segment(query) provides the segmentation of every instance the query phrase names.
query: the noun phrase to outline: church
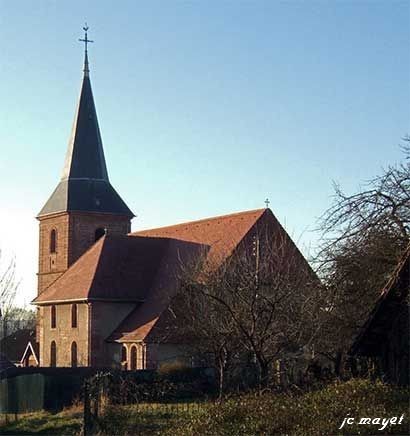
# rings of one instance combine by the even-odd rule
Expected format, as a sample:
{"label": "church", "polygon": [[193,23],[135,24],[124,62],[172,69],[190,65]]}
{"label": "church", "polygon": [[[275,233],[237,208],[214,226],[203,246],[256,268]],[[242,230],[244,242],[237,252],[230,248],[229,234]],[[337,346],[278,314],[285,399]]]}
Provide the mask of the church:
{"label": "church", "polygon": [[32,303],[37,307],[36,339],[39,351],[39,366],[66,367],[111,367],[132,370],[158,367],[161,363],[178,359],[184,352],[183,344],[165,338],[161,332],[169,303],[178,288],[178,271],[184,263],[205,251],[207,257],[220,266],[237,250],[250,245],[262,227],[272,234],[284,234],[294,248],[301,262],[308,264],[269,208],[247,211],[143,231],[131,232],[131,224],[134,214],[110,183],[90,80],[87,46],[87,28],[85,28],[85,55],[81,90],[61,178],[57,186],[37,216],[39,223],[39,247],[38,292]]}

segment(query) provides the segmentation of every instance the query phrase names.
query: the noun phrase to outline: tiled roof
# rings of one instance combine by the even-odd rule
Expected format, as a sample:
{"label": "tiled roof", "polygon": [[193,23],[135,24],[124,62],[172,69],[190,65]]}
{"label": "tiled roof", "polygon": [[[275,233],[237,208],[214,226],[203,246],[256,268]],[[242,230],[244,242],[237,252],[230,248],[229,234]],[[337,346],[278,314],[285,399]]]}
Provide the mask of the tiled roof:
{"label": "tiled roof", "polygon": [[169,239],[169,244],[158,268],[156,276],[148,295],[147,300],[133,311],[126,317],[109,337],[108,340],[135,341],[145,339],[149,334],[157,322],[161,315],[168,306],[171,298],[175,294],[178,284],[179,273],[194,258],[200,256],[203,250],[207,248],[200,244],[177,240],[173,239]]}
{"label": "tiled roof", "polygon": [[218,264],[228,257],[259,218],[265,213],[269,213],[273,216],[269,209],[259,209],[199,220],[165,227],[140,231],[132,233],[133,236],[142,236],[170,238],[202,244],[210,247],[208,255],[208,261],[216,261]]}
{"label": "tiled roof", "polygon": [[[169,299],[176,292],[178,269],[184,267],[195,255],[199,256],[206,248],[208,255],[207,259],[217,264],[221,264],[234,250],[264,213],[268,213],[273,217],[272,213],[266,209],[261,209],[180,224],[172,226],[153,229],[132,233],[133,237],[171,238],[172,243],[163,259],[163,265],[158,269],[159,274],[153,286],[145,303],[135,309],[115,330],[107,340],[123,342],[144,340],[149,341],[159,340],[164,333],[159,331],[161,325],[158,321],[168,305]],[[165,265],[168,271],[163,270]]]}
{"label": "tiled roof", "polygon": [[152,285],[162,258],[167,249],[169,241],[163,238],[137,238],[128,236],[106,235],[95,244],[82,256],[59,278],[53,283],[39,296],[34,300],[34,304],[43,304],[47,302],[70,300],[103,300],[140,301],[144,300],[148,291]]}

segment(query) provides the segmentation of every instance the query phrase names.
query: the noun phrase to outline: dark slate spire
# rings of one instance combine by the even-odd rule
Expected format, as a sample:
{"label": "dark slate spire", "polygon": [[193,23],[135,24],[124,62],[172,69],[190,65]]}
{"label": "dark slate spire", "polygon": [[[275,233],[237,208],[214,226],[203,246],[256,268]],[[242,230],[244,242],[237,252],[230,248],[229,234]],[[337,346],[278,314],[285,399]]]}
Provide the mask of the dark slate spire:
{"label": "dark slate spire", "polygon": [[85,50],[83,78],[79,100],[75,116],[70,140],[68,146],[65,162],[60,182],[38,216],[67,211],[79,211],[109,213],[133,217],[133,214],[110,184],[107,171],[102,143],[93,96],[89,74],[87,44],[94,41],[88,40],[87,35],[88,27],[84,27],[86,38],[80,41],[85,42]]}
{"label": "dark slate spire", "polygon": [[85,69],[79,101],[74,121],[72,132],[67,151],[65,163],[62,175],[62,180],[69,179],[87,179],[104,180],[108,182],[108,177],[103,148],[92,92],[90,79]]}

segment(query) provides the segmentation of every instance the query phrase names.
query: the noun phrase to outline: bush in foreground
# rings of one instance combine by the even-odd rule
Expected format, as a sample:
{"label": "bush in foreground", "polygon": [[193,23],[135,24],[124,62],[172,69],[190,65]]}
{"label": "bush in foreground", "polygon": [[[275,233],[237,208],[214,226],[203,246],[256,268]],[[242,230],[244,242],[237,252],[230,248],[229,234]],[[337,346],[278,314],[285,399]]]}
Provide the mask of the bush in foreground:
{"label": "bush in foreground", "polygon": [[[347,382],[329,385],[321,390],[300,395],[290,394],[272,394],[268,393],[261,395],[250,394],[237,397],[204,409],[188,420],[179,420],[167,434],[192,435],[256,435],[288,434],[292,435],[379,434],[397,434],[406,435],[410,434],[409,419],[409,390],[392,387],[379,382],[372,382],[368,380],[352,380]],[[397,423],[403,414],[404,417],[400,425],[389,425],[381,431],[382,418],[398,417]],[[380,425],[372,424],[359,424],[360,418],[380,418]],[[343,428],[339,429],[345,417],[352,417],[356,420],[353,425],[345,424]]]}

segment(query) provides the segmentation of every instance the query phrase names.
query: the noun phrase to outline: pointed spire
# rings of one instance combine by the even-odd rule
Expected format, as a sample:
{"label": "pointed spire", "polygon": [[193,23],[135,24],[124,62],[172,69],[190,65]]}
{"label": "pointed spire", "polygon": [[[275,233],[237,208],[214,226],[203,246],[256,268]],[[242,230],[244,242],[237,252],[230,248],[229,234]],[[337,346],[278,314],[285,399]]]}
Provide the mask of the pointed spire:
{"label": "pointed spire", "polygon": [[79,40],[85,43],[84,73],[79,100],[76,112],[61,179],[63,180],[72,179],[83,179],[104,180],[108,181],[108,176],[101,137],[98,122],[89,75],[87,44],[92,41],[88,39],[87,33],[88,29],[87,23],[84,28],[85,38]]}
{"label": "pointed spire", "polygon": [[84,73],[79,99],[60,183],[41,211],[39,216],[62,211],[81,211],[109,213],[130,216],[134,216],[126,205],[110,184],[104,155],[103,146],[94,101],[89,74],[87,43],[92,42],[87,36],[88,26],[84,26],[85,38],[79,40],[85,43]]}

